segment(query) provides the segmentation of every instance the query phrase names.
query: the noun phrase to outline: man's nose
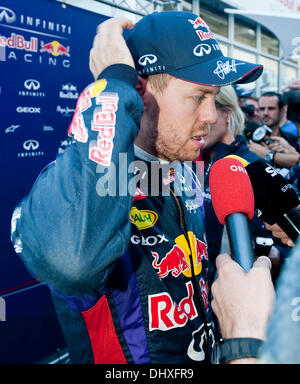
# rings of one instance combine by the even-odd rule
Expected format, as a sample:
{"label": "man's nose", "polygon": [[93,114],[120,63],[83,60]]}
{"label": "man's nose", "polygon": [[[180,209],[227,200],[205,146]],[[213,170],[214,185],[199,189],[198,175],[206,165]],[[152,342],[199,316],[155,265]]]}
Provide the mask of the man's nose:
{"label": "man's nose", "polygon": [[207,100],[207,103],[204,103],[202,107],[199,111],[199,121],[206,124],[215,124],[217,120],[217,115],[214,98]]}

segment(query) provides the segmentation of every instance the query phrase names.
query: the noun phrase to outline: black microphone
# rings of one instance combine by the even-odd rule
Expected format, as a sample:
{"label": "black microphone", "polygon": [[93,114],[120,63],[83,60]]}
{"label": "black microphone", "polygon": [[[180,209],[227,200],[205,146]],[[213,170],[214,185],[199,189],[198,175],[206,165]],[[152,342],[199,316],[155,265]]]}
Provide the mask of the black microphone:
{"label": "black microphone", "polygon": [[287,234],[295,243],[300,233],[300,214],[298,208],[297,208],[300,203],[298,196],[293,186],[268,163],[259,160],[249,164],[245,167],[251,181],[254,193],[255,201],[255,205],[258,210],[258,216],[271,225],[277,223],[286,234]]}

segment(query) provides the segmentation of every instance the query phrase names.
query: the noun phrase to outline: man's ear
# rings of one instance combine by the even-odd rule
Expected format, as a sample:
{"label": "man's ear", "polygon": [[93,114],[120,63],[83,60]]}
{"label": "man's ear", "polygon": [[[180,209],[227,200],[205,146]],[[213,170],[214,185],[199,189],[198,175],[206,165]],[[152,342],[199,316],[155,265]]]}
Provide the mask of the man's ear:
{"label": "man's ear", "polygon": [[148,80],[139,76],[138,77],[138,82],[136,86],[136,89],[143,101],[144,105],[144,109],[148,109],[147,108],[149,104],[149,97],[151,96],[147,90],[147,82]]}
{"label": "man's ear", "polygon": [[288,105],[284,105],[282,108],[281,113],[281,115],[283,115],[287,113]]}

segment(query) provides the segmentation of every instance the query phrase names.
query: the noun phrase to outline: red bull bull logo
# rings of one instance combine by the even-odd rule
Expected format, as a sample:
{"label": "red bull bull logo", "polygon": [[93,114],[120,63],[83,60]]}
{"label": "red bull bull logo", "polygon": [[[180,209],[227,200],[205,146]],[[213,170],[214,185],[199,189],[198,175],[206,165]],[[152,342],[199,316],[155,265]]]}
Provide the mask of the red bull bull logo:
{"label": "red bull bull logo", "polygon": [[194,29],[196,29],[201,26],[202,27],[204,27],[208,29],[210,28],[208,26],[201,17],[198,17],[194,20],[189,19],[188,21],[193,25]]}
{"label": "red bull bull logo", "polygon": [[59,42],[55,40],[55,41],[50,42],[45,44],[42,40],[41,43],[41,47],[40,52],[46,52],[53,55],[54,56],[60,56],[64,55],[68,57],[70,57],[70,46],[66,47],[64,46]]}
{"label": "red bull bull logo", "polygon": [[207,245],[203,242],[198,239],[196,239],[197,244],[196,259],[196,263],[198,267],[202,262],[203,259],[208,260]]}
{"label": "red bull bull logo", "polygon": [[181,273],[190,268],[189,264],[186,260],[185,254],[182,250],[178,245],[174,245],[172,249],[166,255],[161,261],[162,262],[158,263],[158,257],[159,259],[158,253],[152,251],[152,256],[154,257],[154,261],[152,263],[153,267],[157,270],[157,274],[162,278],[166,277],[171,272],[174,277],[178,277]]}
{"label": "red bull bull logo", "polygon": [[183,234],[179,236],[175,239],[175,244],[171,250],[159,262],[159,254],[156,252],[151,252],[154,259],[152,265],[157,271],[158,277],[164,278],[170,274],[177,278],[181,273],[187,277],[191,277],[192,275],[191,263],[193,263],[194,273],[196,275],[200,274],[202,270],[202,259],[208,260],[207,247],[206,243],[196,238],[193,232],[189,231],[188,233],[189,243]]}

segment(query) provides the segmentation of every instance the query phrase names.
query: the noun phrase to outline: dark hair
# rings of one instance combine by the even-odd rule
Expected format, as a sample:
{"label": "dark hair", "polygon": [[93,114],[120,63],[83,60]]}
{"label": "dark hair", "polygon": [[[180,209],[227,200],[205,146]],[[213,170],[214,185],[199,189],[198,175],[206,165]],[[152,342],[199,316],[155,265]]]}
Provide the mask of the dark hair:
{"label": "dark hair", "polygon": [[271,91],[270,91],[268,92],[263,93],[260,97],[266,96],[269,97],[274,97],[274,96],[278,98],[278,106],[280,110],[285,104],[282,98],[282,95],[279,93]]}

